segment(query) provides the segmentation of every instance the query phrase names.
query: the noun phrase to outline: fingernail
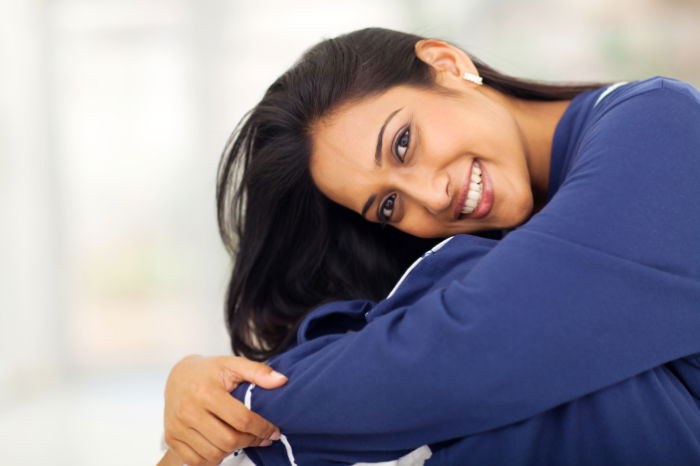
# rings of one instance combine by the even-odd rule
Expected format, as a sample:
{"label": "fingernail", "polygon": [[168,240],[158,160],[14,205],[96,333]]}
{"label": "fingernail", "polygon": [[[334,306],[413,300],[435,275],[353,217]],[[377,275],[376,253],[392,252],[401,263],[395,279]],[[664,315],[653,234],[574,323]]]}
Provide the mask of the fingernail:
{"label": "fingernail", "polygon": [[279,379],[287,379],[287,377],[280,373],[276,371],[272,371],[271,374],[271,376]]}
{"label": "fingernail", "polygon": [[262,447],[267,447],[273,444],[272,440],[268,439],[267,439],[263,441],[262,441],[259,446]]}
{"label": "fingernail", "polygon": [[279,430],[275,430],[270,436],[268,439],[268,440],[275,441],[279,440],[281,437],[281,433]]}

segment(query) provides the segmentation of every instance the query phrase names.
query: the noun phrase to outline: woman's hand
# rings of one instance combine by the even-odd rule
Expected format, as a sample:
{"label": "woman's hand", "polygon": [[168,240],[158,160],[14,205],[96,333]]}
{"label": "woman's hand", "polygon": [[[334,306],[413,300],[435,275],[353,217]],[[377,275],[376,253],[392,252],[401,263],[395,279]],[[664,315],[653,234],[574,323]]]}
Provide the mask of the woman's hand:
{"label": "woman's hand", "polygon": [[240,448],[255,446],[267,446],[281,437],[278,428],[247,408],[229,393],[243,382],[250,382],[267,389],[279,388],[288,379],[264,364],[233,356],[204,357],[196,355],[191,355],[184,358],[173,367],[166,383],[164,416],[165,442],[189,466],[198,466],[211,463],[218,464],[232,452]]}

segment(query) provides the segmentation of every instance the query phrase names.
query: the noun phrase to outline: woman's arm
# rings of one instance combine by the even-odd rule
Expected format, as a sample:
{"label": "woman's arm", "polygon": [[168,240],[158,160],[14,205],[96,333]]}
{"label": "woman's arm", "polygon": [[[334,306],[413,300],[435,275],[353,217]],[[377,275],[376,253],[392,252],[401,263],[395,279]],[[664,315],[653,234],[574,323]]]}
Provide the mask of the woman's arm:
{"label": "woman's arm", "polygon": [[[374,453],[372,460],[395,458],[420,445],[473,434],[515,423],[663,364],[700,351],[700,283],[655,270],[551,238],[511,233],[466,279],[429,294],[411,306],[390,311],[375,318],[358,333],[325,336],[301,345],[271,362],[272,366],[288,375],[288,384],[274,391],[251,390],[251,408],[280,426],[297,455],[322,453],[334,461],[359,461],[357,453]],[[572,261],[567,269],[540,259],[544,255],[557,255]],[[532,291],[530,275],[552,287],[543,293]],[[238,399],[245,399],[245,384],[234,393]],[[504,262],[502,256],[518,260]]]}

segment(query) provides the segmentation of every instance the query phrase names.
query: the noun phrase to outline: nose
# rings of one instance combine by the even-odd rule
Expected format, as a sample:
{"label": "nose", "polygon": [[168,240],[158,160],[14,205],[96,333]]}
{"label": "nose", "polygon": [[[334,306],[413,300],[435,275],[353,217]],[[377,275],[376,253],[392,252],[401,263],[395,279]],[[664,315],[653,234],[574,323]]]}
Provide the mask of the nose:
{"label": "nose", "polygon": [[416,167],[415,171],[403,177],[402,182],[405,186],[399,187],[405,196],[409,196],[412,200],[434,215],[440,214],[449,208],[452,202],[452,197],[449,191],[450,185],[449,175],[445,171],[437,172],[432,172],[424,168]]}

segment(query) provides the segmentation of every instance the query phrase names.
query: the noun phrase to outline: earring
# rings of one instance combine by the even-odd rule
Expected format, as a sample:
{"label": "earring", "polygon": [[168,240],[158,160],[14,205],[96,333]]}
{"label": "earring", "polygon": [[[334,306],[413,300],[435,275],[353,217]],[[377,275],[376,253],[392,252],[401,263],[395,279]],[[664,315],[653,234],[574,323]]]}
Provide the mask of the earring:
{"label": "earring", "polygon": [[478,85],[482,85],[483,83],[483,78],[475,74],[469,73],[470,72],[466,72],[462,75],[463,79],[474,83]]}

